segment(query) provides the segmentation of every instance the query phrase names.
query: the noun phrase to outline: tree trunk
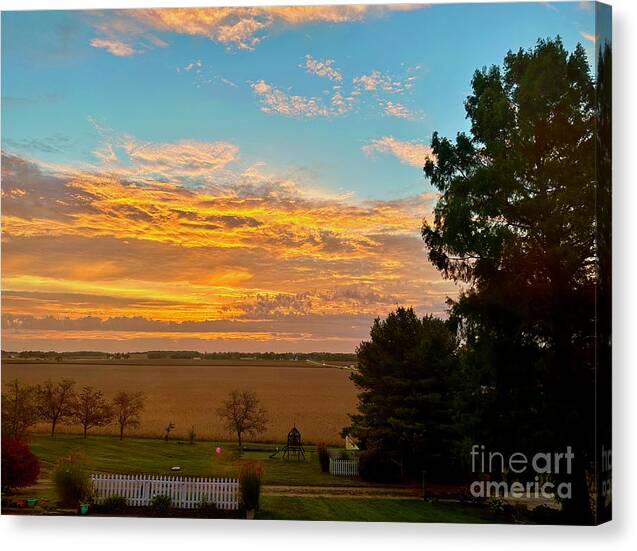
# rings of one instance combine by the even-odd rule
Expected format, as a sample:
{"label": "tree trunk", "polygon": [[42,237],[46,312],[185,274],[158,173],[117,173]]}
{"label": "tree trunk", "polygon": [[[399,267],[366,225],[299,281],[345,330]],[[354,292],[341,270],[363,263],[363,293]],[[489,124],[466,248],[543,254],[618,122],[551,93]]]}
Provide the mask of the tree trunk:
{"label": "tree trunk", "polygon": [[83,435],[85,440],[87,437],[87,428],[88,427],[84,426]]}
{"label": "tree trunk", "polygon": [[572,494],[571,499],[565,500],[562,504],[562,514],[566,523],[576,525],[589,525],[593,523],[594,519],[590,504],[590,496],[586,474],[586,466],[585,462],[581,456],[582,453],[581,448],[575,450],[575,457],[573,463],[573,470],[571,474],[567,479],[571,484]]}
{"label": "tree trunk", "polygon": [[237,433],[238,437],[238,441],[239,447],[240,449],[242,446],[242,441],[241,432],[238,431]]}
{"label": "tree trunk", "polygon": [[120,441],[124,440],[123,439],[124,425],[122,424],[120,424]]}
{"label": "tree trunk", "polygon": [[52,437],[54,437],[56,425],[57,419],[53,419],[52,421],[51,436]]}

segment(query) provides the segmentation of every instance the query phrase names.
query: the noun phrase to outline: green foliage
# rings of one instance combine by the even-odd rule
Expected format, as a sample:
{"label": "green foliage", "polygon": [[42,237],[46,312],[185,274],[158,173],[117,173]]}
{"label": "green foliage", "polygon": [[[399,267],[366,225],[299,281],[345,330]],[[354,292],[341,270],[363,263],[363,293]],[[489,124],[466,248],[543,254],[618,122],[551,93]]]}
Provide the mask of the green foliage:
{"label": "green foliage", "polygon": [[164,515],[169,511],[172,506],[172,499],[170,495],[163,495],[159,494],[152,497],[151,503],[151,507],[157,514]]}
{"label": "green foliage", "polygon": [[241,464],[239,476],[240,484],[241,503],[243,508],[247,511],[259,509],[259,504],[263,469],[261,463],[256,461],[246,461]]}
{"label": "green foliage", "polygon": [[198,512],[201,517],[206,518],[214,518],[218,516],[219,512],[217,505],[213,502],[209,502],[204,498],[198,506]]}
{"label": "green foliage", "polygon": [[81,503],[88,502],[92,499],[93,488],[84,457],[76,453],[72,453],[68,456],[60,459],[53,473],[53,479],[59,501],[66,507],[76,507]]}
{"label": "green foliage", "polygon": [[496,497],[489,499],[488,504],[489,509],[492,513],[496,515],[500,515],[504,513],[505,509],[505,501],[501,498]]}
{"label": "green foliage", "polygon": [[121,513],[125,512],[128,508],[127,501],[123,496],[115,495],[110,495],[99,505],[98,509],[100,512],[111,513]]}
{"label": "green foliage", "polygon": [[322,472],[329,472],[330,455],[327,448],[326,443],[322,442],[317,445],[317,451],[319,462]]}
{"label": "green foliage", "polygon": [[351,373],[351,379],[362,391],[359,395],[358,414],[351,416],[352,424],[343,431],[343,435],[349,434],[355,437],[363,448],[393,452],[404,464],[406,471],[418,477],[423,469],[442,478],[449,477],[454,470],[452,455],[457,437],[454,414],[454,390],[456,386],[458,366],[456,338],[445,321],[429,316],[419,319],[412,309],[399,308],[384,320],[376,319],[370,333],[371,339],[360,344],[358,351],[359,371]]}
{"label": "green foliage", "polygon": [[401,472],[400,465],[394,461],[385,453],[378,449],[364,450],[359,456],[359,473],[361,477],[368,482],[387,483],[397,483],[401,481]]}
{"label": "green foliage", "polygon": [[425,224],[422,231],[431,262],[447,277],[469,285],[451,307],[450,323],[465,344],[460,354],[463,385],[458,403],[462,405],[463,431],[475,441],[502,452],[559,449],[572,444],[576,460],[571,477],[574,497],[564,507],[572,522],[591,522],[585,468],[594,456],[594,386],[596,338],[596,288],[605,276],[595,243],[603,244],[603,235],[595,235],[600,227],[609,226],[610,213],[598,221],[595,151],[596,104],[594,84],[584,49],[579,45],[569,54],[560,39],[539,41],[534,49],[507,53],[503,66],[476,71],[465,106],[472,134],[458,133],[455,143],[434,133],[431,143],[434,155],[424,166],[426,176],[441,193],[432,224]]}

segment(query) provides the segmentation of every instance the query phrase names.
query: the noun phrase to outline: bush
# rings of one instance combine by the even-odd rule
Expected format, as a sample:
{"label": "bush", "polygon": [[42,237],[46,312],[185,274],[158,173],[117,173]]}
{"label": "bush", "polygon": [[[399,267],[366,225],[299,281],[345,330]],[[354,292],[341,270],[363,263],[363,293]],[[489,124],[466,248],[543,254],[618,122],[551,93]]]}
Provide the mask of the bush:
{"label": "bush", "polygon": [[535,523],[540,524],[548,525],[557,524],[563,524],[563,520],[561,516],[561,511],[557,509],[544,505],[539,505],[534,508],[531,512],[531,518]]}
{"label": "bush", "polygon": [[321,442],[317,446],[318,457],[322,472],[329,472],[330,456],[327,447],[325,443]]}
{"label": "bush", "polygon": [[59,461],[53,474],[53,478],[58,497],[63,506],[68,507],[76,507],[81,503],[87,502],[91,500],[93,491],[92,483],[89,475],[85,467],[85,461],[82,455],[76,454],[72,454]]}
{"label": "bush", "polygon": [[393,483],[401,481],[401,476],[400,467],[385,454],[379,450],[366,450],[359,455],[359,474],[364,480],[372,482]]}
{"label": "bush", "polygon": [[259,509],[259,505],[262,473],[263,471],[260,463],[256,461],[247,461],[241,464],[239,477],[240,481],[240,490],[242,506],[247,511]]}
{"label": "bush", "polygon": [[172,499],[170,495],[164,495],[158,494],[153,497],[151,502],[151,506],[154,511],[160,514],[165,514],[169,511],[172,506]]}
{"label": "bush", "polygon": [[40,470],[39,459],[32,453],[28,444],[20,440],[9,437],[2,437],[1,448],[2,457],[1,464],[2,483],[3,487],[9,490],[29,486],[37,482]]}
{"label": "bush", "polygon": [[198,515],[204,518],[213,518],[217,517],[219,512],[218,508],[214,502],[209,502],[204,498],[200,503],[197,509]]}
{"label": "bush", "polygon": [[99,509],[100,511],[108,513],[122,513],[126,511],[128,507],[126,499],[122,496],[118,495],[112,495],[108,497],[100,504]]}

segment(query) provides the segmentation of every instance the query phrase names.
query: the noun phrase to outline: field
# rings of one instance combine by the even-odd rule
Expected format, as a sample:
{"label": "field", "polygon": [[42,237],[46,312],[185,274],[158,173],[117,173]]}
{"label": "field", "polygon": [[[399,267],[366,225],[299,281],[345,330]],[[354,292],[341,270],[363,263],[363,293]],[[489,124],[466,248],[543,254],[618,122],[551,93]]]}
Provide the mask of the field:
{"label": "field", "polygon": [[[255,390],[268,413],[268,429],[255,440],[267,442],[283,442],[292,425],[297,424],[306,442],[325,441],[332,444],[343,443],[338,433],[349,422],[348,414],[356,412],[356,389],[349,379],[349,370],[297,362],[273,361],[198,362],[164,360],[135,362],[27,363],[2,362],[2,382],[18,378],[28,384],[41,383],[47,379],[69,378],[75,380],[78,386],[90,385],[102,390],[109,400],[118,390],[142,391],[147,398],[140,428],[130,431],[131,436],[160,437],[170,421],[175,425],[174,438],[184,438],[192,426],[199,438],[210,440],[226,440],[234,437],[225,432],[216,410],[232,389]],[[116,434],[115,426],[110,426],[91,430],[91,434]],[[80,432],[80,427],[66,425],[59,428],[60,432]],[[34,430],[47,431],[47,424],[39,424]]]}

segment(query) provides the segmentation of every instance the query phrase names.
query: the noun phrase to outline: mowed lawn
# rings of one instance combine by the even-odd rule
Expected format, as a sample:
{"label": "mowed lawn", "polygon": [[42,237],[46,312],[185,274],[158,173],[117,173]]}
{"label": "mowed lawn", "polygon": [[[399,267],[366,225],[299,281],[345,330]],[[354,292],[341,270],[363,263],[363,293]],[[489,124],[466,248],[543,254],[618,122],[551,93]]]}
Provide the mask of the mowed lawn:
{"label": "mowed lawn", "polygon": [[[335,476],[321,472],[314,446],[306,447],[306,461],[284,461],[280,455],[276,458],[269,458],[277,446],[262,444],[245,444],[246,451],[239,457],[236,443],[200,441],[192,444],[174,439],[169,440],[145,438],[126,438],[122,441],[113,436],[90,435],[85,440],[81,435],[59,434],[53,438],[44,434],[32,434],[30,440],[33,452],[41,459],[42,477],[48,477],[58,459],[72,452],[80,452],[85,455],[89,469],[95,472],[109,472],[127,474],[142,474],[218,477],[237,477],[239,462],[243,459],[260,460],[264,466],[264,484],[281,485],[367,485],[362,480]],[[178,473],[170,469],[176,466],[180,467]],[[216,447],[221,447],[221,454],[216,453]]]}
{"label": "mowed lawn", "polygon": [[[57,500],[50,478],[57,460],[73,452],[84,454],[90,470],[100,472],[237,478],[240,460],[245,459],[256,459],[264,464],[264,484],[284,486],[376,486],[355,478],[337,477],[321,472],[315,448],[309,445],[306,450],[307,462],[268,457],[277,446],[249,443],[241,458],[237,453],[237,445],[233,443],[202,441],[190,444],[176,440],[141,438],[126,438],[122,441],[112,436],[93,435],[85,439],[80,435],[60,434],[53,438],[44,434],[33,434],[30,438],[32,450],[41,460],[41,472],[39,485],[18,492],[23,497],[37,497],[53,503]],[[301,496],[262,495],[258,519],[401,522],[442,522],[477,523],[494,522],[485,510],[460,504],[427,502],[417,499],[337,497],[319,495]],[[170,469],[175,466],[182,468],[177,473]],[[217,447],[221,447],[221,454],[214,452]]]}
{"label": "mowed lawn", "polygon": [[494,519],[485,511],[478,508],[459,504],[428,502],[411,499],[372,499],[350,498],[262,496],[260,510],[257,515],[257,519],[282,520],[359,521],[383,522],[458,523],[494,523]]}

